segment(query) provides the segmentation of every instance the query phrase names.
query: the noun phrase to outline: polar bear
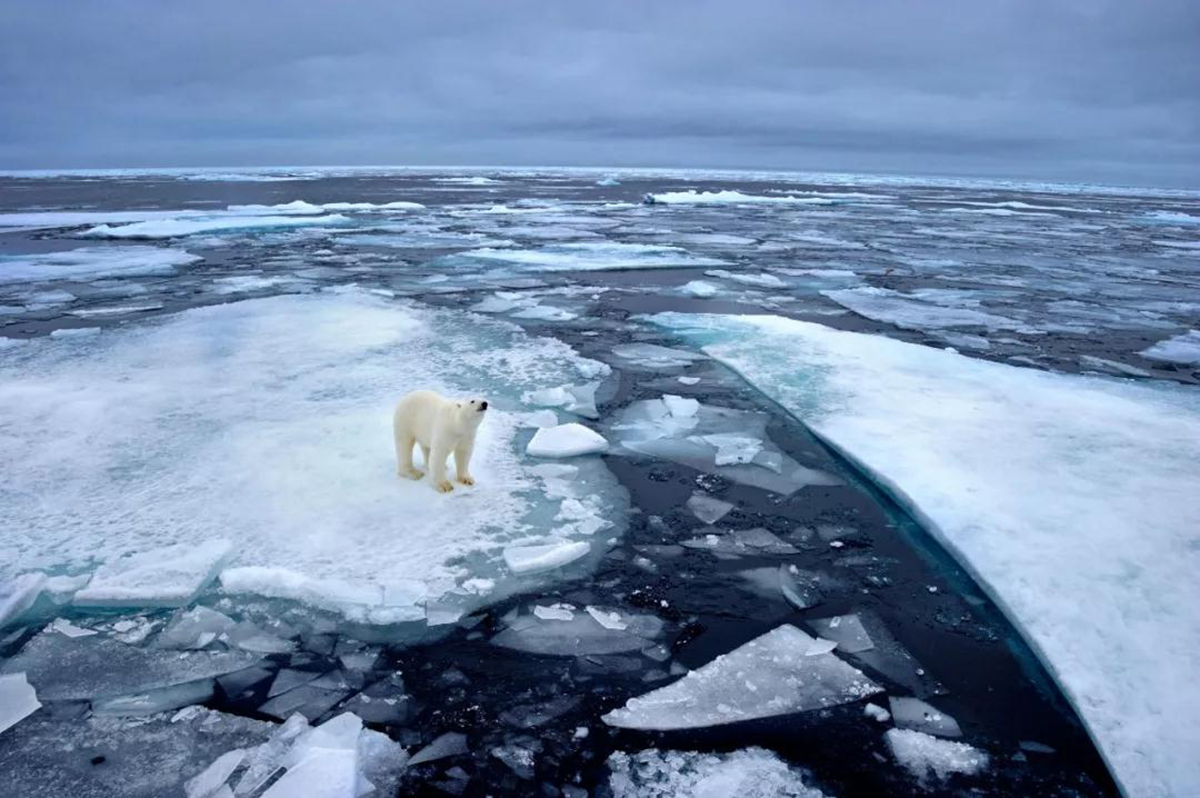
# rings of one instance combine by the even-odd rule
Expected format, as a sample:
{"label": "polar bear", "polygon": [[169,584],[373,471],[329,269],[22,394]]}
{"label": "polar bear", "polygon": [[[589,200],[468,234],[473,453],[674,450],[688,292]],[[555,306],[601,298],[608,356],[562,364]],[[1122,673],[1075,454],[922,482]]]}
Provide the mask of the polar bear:
{"label": "polar bear", "polygon": [[476,432],[488,407],[488,401],[478,398],[457,400],[444,397],[431,390],[418,390],[405,395],[399,402],[394,413],[394,433],[399,475],[418,480],[425,475],[413,465],[412,455],[414,443],[421,446],[426,467],[431,469],[431,479],[436,490],[443,493],[453,490],[453,486],[445,477],[446,460],[451,452],[455,457],[457,482],[472,486],[475,482],[468,469],[474,446]]}

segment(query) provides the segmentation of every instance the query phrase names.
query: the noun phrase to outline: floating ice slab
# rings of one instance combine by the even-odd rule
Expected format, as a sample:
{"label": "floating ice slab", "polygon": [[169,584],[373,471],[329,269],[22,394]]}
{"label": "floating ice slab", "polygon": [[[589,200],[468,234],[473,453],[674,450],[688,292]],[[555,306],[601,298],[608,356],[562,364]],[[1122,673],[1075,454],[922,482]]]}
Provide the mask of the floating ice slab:
{"label": "floating ice slab", "polygon": [[665,397],[661,399],[637,401],[620,410],[612,423],[612,436],[618,441],[613,453],[627,455],[633,453],[663,458],[739,482],[783,494],[789,494],[807,485],[838,484],[838,480],[831,475],[801,466],[766,440],[766,416],[758,413],[703,405],[696,406]]}
{"label": "floating ice slab", "polygon": [[1200,365],[1200,330],[1190,330],[1182,335],[1161,341],[1141,352],[1144,357],[1155,360],[1175,363],[1191,366]]}
{"label": "floating ice slab", "polygon": [[188,610],[180,610],[174,615],[164,631],[157,637],[156,644],[161,647],[186,650],[201,649],[211,646],[220,636],[229,634],[237,625],[233,619],[219,612],[203,606],[198,606]]}
{"label": "floating ice slab", "polygon": [[657,618],[649,615],[628,615],[620,618],[620,623],[613,623],[611,617],[599,618],[590,612],[575,614],[570,620],[543,620],[534,615],[523,615],[513,619],[505,629],[491,639],[491,644],[542,655],[573,656],[602,655],[641,650],[650,646],[661,633],[664,624]]}
{"label": "floating ice slab", "polygon": [[105,562],[95,573],[87,586],[76,592],[73,601],[77,606],[102,606],[175,607],[187,605],[213,578],[232,553],[232,545],[228,540],[214,539],[197,545],[181,544],[128,554]]}
{"label": "floating ice slab", "polygon": [[709,191],[697,191],[693,189],[679,192],[668,192],[646,195],[650,204],[682,204],[686,205],[707,204],[789,204],[832,205],[834,200],[817,197],[800,197],[789,195],[774,196],[752,195],[733,190]]}
{"label": "floating ice slab", "polygon": [[665,347],[652,344],[635,343],[619,345],[612,347],[612,353],[619,358],[627,363],[653,370],[683,367],[696,361],[706,359],[704,355],[684,350]]}
{"label": "floating ice slab", "polygon": [[704,727],[820,709],[861,699],[879,692],[881,688],[860,672],[830,653],[808,654],[816,640],[793,626],[785,624],[687,674],[678,681],[640,697],[630,699],[625,706],[602,716],[605,722],[616,727],[661,730]]}
{"label": "floating ice slab", "polygon": [[962,733],[957,721],[952,717],[915,698],[890,696],[889,701],[891,713],[896,725],[901,728],[914,730],[941,737],[960,737]]}
{"label": "floating ice slab", "polygon": [[599,417],[595,402],[595,393],[601,382],[595,381],[576,385],[566,385],[529,392],[523,397],[523,401],[533,405],[544,407],[558,407],[581,416],[594,419]]}
{"label": "floating ice slab", "polygon": [[202,258],[182,250],[148,246],[116,246],[112,247],[88,247],[59,252],[30,255],[0,255],[0,284],[57,280],[73,280],[82,281],[113,277],[174,274],[178,268],[200,261]]}
{"label": "floating ice slab", "polygon": [[678,247],[608,242],[583,242],[552,245],[537,250],[484,248],[458,254],[451,258],[511,264],[528,270],[546,272],[563,271],[626,270],[695,266],[722,265],[722,260],[698,256]]}
{"label": "floating ice slab", "polygon": [[468,752],[467,740],[466,735],[455,732],[448,732],[441,735],[411,757],[408,761],[409,767],[448,757],[462,754]]}
{"label": "floating ice slab", "polygon": [[734,272],[726,270],[709,270],[704,273],[708,276],[720,278],[747,285],[759,287],[774,288],[784,287],[785,283],[774,275],[767,273]]}
{"label": "floating ice slab", "polygon": [[866,469],[905,504],[987,588],[1041,654],[1086,723],[1125,790],[1132,795],[1200,794],[1200,761],[1189,754],[1200,734],[1200,693],[1193,688],[1200,615],[1195,612],[1194,576],[1200,569],[1200,552],[1193,543],[1200,520],[1200,495],[1194,480],[1200,469],[1200,396],[1190,387],[1049,373],[978,360],[931,348],[774,317],[662,316],[657,321],[703,339],[706,352],[724,361]]}
{"label": "floating ice slab", "polygon": [[539,428],[527,446],[526,453],[534,457],[543,457],[562,458],[604,452],[608,447],[606,439],[592,430],[578,423],[570,423],[547,428]]}
{"label": "floating ice slab", "polygon": [[608,786],[615,798],[715,798],[733,796],[744,798],[825,798],[825,794],[806,783],[807,775],[801,770],[789,765],[772,752],[761,748],[748,748],[728,753],[711,753],[647,750],[631,754],[619,751],[612,754],[606,762],[610,773]]}
{"label": "floating ice slab", "polygon": [[105,224],[90,228],[78,235],[88,238],[133,239],[149,240],[175,238],[204,233],[302,227],[307,226],[336,226],[348,223],[350,218],[340,214],[330,214],[315,216],[263,216],[259,215],[235,216],[222,216],[206,219],[168,219],[137,222],[125,225],[115,226]]}
{"label": "floating ice slab", "polygon": [[732,503],[726,502],[701,493],[694,493],[688,500],[686,504],[689,510],[700,520],[706,524],[715,524],[735,507]]}
{"label": "floating ice slab", "polygon": [[814,619],[808,622],[815,632],[825,638],[837,642],[839,650],[844,653],[857,653],[874,648],[874,644],[870,636],[864,628],[857,615],[847,614],[828,618]]}
{"label": "floating ice slab", "polygon": [[981,772],[988,767],[989,759],[987,754],[965,743],[942,740],[918,731],[895,728],[887,731],[884,736],[895,760],[921,782],[926,783],[932,775],[943,780],[955,773],[971,775]]}
{"label": "floating ice slab", "polygon": [[921,330],[960,327],[982,327],[995,330],[1027,330],[1029,326],[1021,322],[969,307],[948,307],[919,300],[895,291],[868,286],[848,289],[826,290],[821,293],[843,307],[869,319],[891,324],[904,329]]}
{"label": "floating ice slab", "polygon": [[0,578],[0,628],[16,621],[35,604],[46,585],[46,576],[41,573],[24,573],[9,577],[8,579]]}
{"label": "floating ice slab", "polygon": [[39,709],[42,705],[38,699],[36,691],[28,682],[24,671],[0,675],[0,733],[19,723]]}
{"label": "floating ice slab", "polygon": [[[136,594],[141,602],[168,587],[179,604],[196,588],[226,539],[238,544],[219,574],[220,589],[231,594],[256,594],[305,602],[369,623],[420,621],[426,601],[443,595],[462,580],[507,574],[500,550],[553,535],[564,543],[576,542],[618,518],[626,500],[602,462],[577,461],[576,478],[555,480],[554,495],[517,447],[521,415],[496,410],[480,428],[472,467],[478,483],[442,496],[423,483],[397,478],[389,410],[407,390],[429,386],[451,395],[480,391],[514,405],[529,390],[596,379],[608,367],[582,358],[556,340],[529,337],[514,325],[460,312],[428,310],[353,291],[281,296],[194,309],[83,338],[60,341],[42,338],[0,354],[0,459],[6,466],[0,509],[7,521],[0,586],[31,571],[85,571],[105,562],[79,600],[107,604]],[[188,583],[158,581],[187,563]],[[151,551],[184,546],[158,566]],[[200,561],[183,560],[188,551],[206,554]],[[454,594],[466,606],[483,598]],[[422,590],[393,589],[406,580]],[[512,587],[500,579],[493,597]]]}
{"label": "floating ice slab", "polygon": [[684,293],[693,296],[701,298],[710,298],[714,296],[718,293],[719,289],[715,284],[704,281],[695,280],[689,282],[682,286],[680,290]]}
{"label": "floating ice slab", "polygon": [[41,698],[55,701],[130,696],[208,679],[247,667],[259,659],[255,655],[238,651],[209,651],[183,652],[128,645],[104,635],[69,638],[48,630],[33,637],[17,654],[0,663],[0,673],[25,672]]}
{"label": "floating ice slab", "polygon": [[710,533],[680,543],[685,547],[709,551],[713,553],[742,556],[781,555],[799,554],[799,550],[764,528],[753,528],[745,530],[734,530],[723,533]]}
{"label": "floating ice slab", "polygon": [[522,574],[533,573],[561,567],[585,556],[590,551],[590,545],[582,540],[576,542],[526,546],[513,546],[504,549],[504,559],[510,569],[515,573]]}

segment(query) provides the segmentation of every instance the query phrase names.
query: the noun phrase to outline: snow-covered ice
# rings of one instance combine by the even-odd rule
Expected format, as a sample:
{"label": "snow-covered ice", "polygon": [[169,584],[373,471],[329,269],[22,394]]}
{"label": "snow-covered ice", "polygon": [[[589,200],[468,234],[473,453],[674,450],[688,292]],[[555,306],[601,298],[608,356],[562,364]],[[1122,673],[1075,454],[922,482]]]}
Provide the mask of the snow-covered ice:
{"label": "snow-covered ice", "polygon": [[0,255],[0,284],[56,280],[93,280],[101,278],[152,275],[172,275],[180,267],[200,261],[201,257],[182,250],[140,245],[105,247],[86,247],[50,253],[23,255]]}
{"label": "snow-covered ice", "polygon": [[939,739],[924,733],[906,729],[894,728],[885,732],[885,739],[895,760],[923,784],[929,784],[931,775],[944,780],[952,774],[959,773],[971,775],[976,774],[987,768],[990,759],[987,754],[965,743]]}
{"label": "snow-covered ice", "polygon": [[970,307],[951,307],[924,301],[892,290],[867,286],[857,288],[828,290],[820,292],[840,305],[860,315],[873,320],[893,324],[901,328],[918,330],[954,327],[980,327],[999,330],[1023,330],[1029,328],[1024,323]]}
{"label": "snow-covered ice", "polygon": [[1200,761],[1189,754],[1200,735],[1200,694],[1194,688],[1194,662],[1200,649],[1200,619],[1193,590],[1200,557],[1193,538],[1200,525],[1200,496],[1194,477],[1200,470],[1200,396],[1190,387],[1043,372],[969,358],[937,349],[770,316],[729,317],[662,314],[656,320],[705,344],[704,351],[731,366],[860,465],[915,513],[1006,610],[1057,677],[1125,789],[1135,795],[1200,794]]}
{"label": "snow-covered ice", "polygon": [[684,293],[693,296],[701,298],[710,298],[716,295],[720,291],[719,287],[710,282],[698,280],[692,280],[682,286],[680,290]]}
{"label": "snow-covered ice", "polygon": [[1144,357],[1154,360],[1176,363],[1188,366],[1200,366],[1200,330],[1193,329],[1185,333],[1159,342],[1141,352]]}
{"label": "snow-covered ice", "polygon": [[813,205],[832,205],[834,200],[819,197],[783,195],[770,196],[746,194],[742,192],[733,190],[706,191],[686,190],[688,191],[666,192],[648,195],[653,204],[675,204],[688,205],[711,204],[790,204]]}
{"label": "snow-covered ice", "polygon": [[684,350],[660,346],[653,344],[636,343],[634,344],[623,344],[612,347],[612,353],[628,365],[638,366],[653,370],[682,367],[706,358],[702,355]]}
{"label": "snow-covered ice", "polygon": [[694,266],[721,265],[724,261],[695,255],[680,247],[611,242],[585,242],[550,245],[536,250],[484,248],[449,256],[450,261],[461,259],[511,264],[533,271],[555,272],[560,271],[629,270]]}
{"label": "snow-covered ice", "polygon": [[742,798],[825,798],[825,794],[807,784],[807,774],[783,761],[773,752],[759,748],[748,748],[728,753],[711,753],[668,751],[648,749],[633,754],[618,751],[610,755],[606,763],[610,772],[608,785],[614,798],[726,798],[733,795]]}
{"label": "snow-covered ice", "polygon": [[74,604],[81,606],[100,606],[175,607],[187,605],[216,575],[231,554],[233,547],[230,541],[218,538],[195,545],[180,544],[130,553],[106,562],[98,568],[87,585],[74,594]]}
{"label": "snow-covered ice", "polygon": [[559,568],[587,555],[590,550],[590,545],[582,540],[576,542],[523,546],[512,546],[504,548],[504,559],[508,566],[514,573],[521,574],[534,573]]}
{"label": "snow-covered ice", "polygon": [[808,650],[818,642],[795,627],[785,624],[690,672],[674,683],[628,701],[624,707],[609,712],[603,718],[609,725],[626,728],[665,730],[704,727],[820,709],[858,700],[880,692],[881,688],[860,672],[828,652],[810,655]]}
{"label": "snow-covered ice", "polygon": [[495,645],[542,655],[573,656],[599,655],[642,650],[654,644],[663,627],[662,621],[652,615],[627,615],[615,620],[607,615],[598,616],[590,611],[585,613],[575,613],[571,619],[543,619],[532,613],[515,617],[490,641]]}
{"label": "snow-covered ice", "polygon": [[[0,565],[6,615],[15,615],[33,594],[30,571],[82,573],[96,568],[93,603],[120,603],[144,553],[177,545],[205,553],[221,539],[235,542],[218,580],[223,591],[293,599],[333,610],[359,620],[384,623],[422,618],[424,603],[472,577],[493,578],[504,570],[503,546],[547,542],[566,543],[619,519],[626,499],[601,462],[580,463],[578,478],[557,480],[554,498],[516,448],[521,414],[496,411],[481,428],[473,468],[479,484],[444,496],[396,476],[389,413],[397,397],[420,385],[450,394],[480,391],[515,404],[522,394],[541,387],[594,379],[608,368],[580,357],[558,341],[529,337],[510,324],[451,311],[427,310],[352,291],[249,300],[201,308],[83,338],[43,339],[0,351],[0,459],[9,464],[0,488],[0,507],[9,522]],[[181,596],[195,590],[207,565],[198,561],[188,573],[147,570],[138,589]],[[462,591],[453,600],[478,605],[482,597]],[[573,516],[567,524],[554,518],[562,510]],[[409,586],[430,584],[428,597]]]}
{"label": "snow-covered ice", "polygon": [[582,424],[573,422],[547,428],[539,428],[527,446],[526,453],[533,457],[563,458],[603,452],[607,450],[608,444],[605,438]]}
{"label": "snow-covered ice", "polygon": [[136,222],[125,225],[98,225],[80,233],[82,238],[157,240],[187,236],[205,233],[318,226],[339,226],[347,223],[351,220],[342,214],[327,214],[318,216],[304,215],[260,216],[256,215],[239,216],[222,216],[204,219],[188,218]]}

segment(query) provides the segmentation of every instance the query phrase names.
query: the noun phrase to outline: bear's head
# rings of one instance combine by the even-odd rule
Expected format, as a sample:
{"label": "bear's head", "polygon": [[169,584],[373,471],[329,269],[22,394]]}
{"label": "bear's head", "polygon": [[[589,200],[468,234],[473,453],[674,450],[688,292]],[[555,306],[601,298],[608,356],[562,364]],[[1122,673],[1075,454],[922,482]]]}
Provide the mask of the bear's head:
{"label": "bear's head", "polygon": [[456,408],[461,421],[468,426],[477,426],[482,420],[489,405],[487,400],[480,398],[471,398],[456,401]]}

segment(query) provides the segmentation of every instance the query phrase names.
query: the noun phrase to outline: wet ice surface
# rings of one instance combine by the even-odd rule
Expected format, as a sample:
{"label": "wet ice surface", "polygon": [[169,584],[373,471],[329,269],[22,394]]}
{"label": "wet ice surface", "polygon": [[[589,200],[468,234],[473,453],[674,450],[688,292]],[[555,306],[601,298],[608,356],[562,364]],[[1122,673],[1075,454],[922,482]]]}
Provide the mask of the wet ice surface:
{"label": "wet ice surface", "polygon": [[[962,570],[897,507],[725,367],[644,319],[657,311],[769,313],[1048,370],[1102,372],[1146,382],[1195,383],[1190,333],[1197,325],[1195,196],[1082,188],[770,176],[508,171],[435,173],[346,169],[0,177],[0,448],[13,468],[0,487],[0,680],[23,674],[41,706],[0,734],[0,766],[19,795],[283,794],[297,784],[356,794],[691,794],[698,790],[776,794],[1116,794],[1102,762],[1044,668]],[[444,496],[396,477],[388,426],[391,403],[415,386],[484,394],[494,402],[473,466],[479,484]],[[743,661],[755,665],[747,681],[708,676]],[[1176,661],[1190,656],[1183,633],[1167,642]]]}

